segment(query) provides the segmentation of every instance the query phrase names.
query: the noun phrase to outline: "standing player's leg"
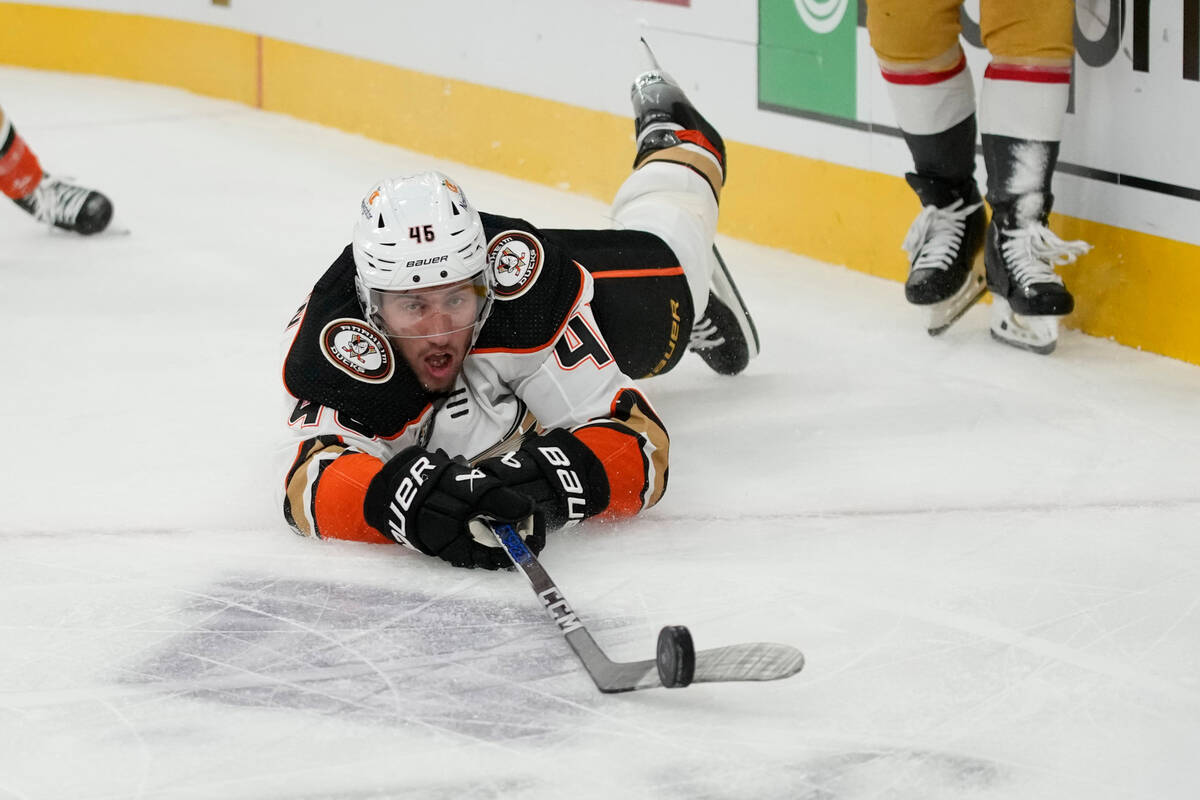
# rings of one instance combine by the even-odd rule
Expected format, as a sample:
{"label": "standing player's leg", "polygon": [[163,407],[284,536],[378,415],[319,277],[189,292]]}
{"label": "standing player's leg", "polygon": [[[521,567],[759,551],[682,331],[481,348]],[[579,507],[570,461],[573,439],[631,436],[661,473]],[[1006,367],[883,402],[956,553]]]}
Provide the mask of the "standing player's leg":
{"label": "standing player's leg", "polygon": [[1050,353],[1057,343],[1059,319],[1073,310],[1075,301],[1054,267],[1070,263],[1090,248],[1085,242],[1065,242],[1047,228],[1053,197],[1051,188],[1068,100],[1073,49],[1074,3],[1070,0],[1007,0],[982,3],[981,30],[992,59],[985,73],[980,108],[983,153],[988,174],[988,198],[993,214],[988,230],[985,256],[988,286],[994,296],[991,332],[997,340],[1039,353]]}
{"label": "standing player's leg", "polygon": [[959,41],[961,0],[869,0],[867,22],[872,46],[876,53],[895,115],[913,160],[914,170],[905,176],[923,208],[911,225],[903,245],[909,256],[909,273],[904,287],[907,301],[929,309],[928,330],[933,336],[945,330],[984,294],[982,267],[977,262],[983,245],[986,216],[974,175],[976,123],[973,82]]}

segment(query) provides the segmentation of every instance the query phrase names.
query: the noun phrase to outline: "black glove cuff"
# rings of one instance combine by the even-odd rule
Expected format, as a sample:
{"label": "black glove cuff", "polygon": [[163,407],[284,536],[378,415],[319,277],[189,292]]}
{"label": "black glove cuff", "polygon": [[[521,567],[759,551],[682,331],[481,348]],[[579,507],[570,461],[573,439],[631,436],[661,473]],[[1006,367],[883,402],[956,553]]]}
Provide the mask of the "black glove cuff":
{"label": "black glove cuff", "polygon": [[610,495],[608,480],[602,464],[586,445],[565,429],[553,429],[545,433],[527,437],[517,452],[498,458],[489,459],[480,465],[515,490],[531,498],[545,517],[547,529],[555,529],[573,521],[579,521],[598,514],[608,506]]}

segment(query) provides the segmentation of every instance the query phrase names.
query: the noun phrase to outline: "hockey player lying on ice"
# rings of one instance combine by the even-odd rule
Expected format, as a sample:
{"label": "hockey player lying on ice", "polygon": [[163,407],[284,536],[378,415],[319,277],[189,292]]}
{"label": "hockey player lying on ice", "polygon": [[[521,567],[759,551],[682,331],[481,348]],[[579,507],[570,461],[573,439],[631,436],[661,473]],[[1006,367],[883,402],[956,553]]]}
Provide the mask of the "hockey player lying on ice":
{"label": "hockey player lying on ice", "polygon": [[284,477],[283,516],[296,531],[306,536],[397,543],[460,566],[494,569],[511,564],[479,518],[514,523],[535,553],[544,545],[546,531],[592,517],[613,518],[633,515],[659,501],[667,485],[669,440],[665,427],[632,380],[671,370],[689,347],[719,373],[736,374],[757,354],[757,334],[712,244],[724,171],[724,143],[670,79],[656,70],[641,74],[632,88],[638,149],[633,172],[616,194],[612,215],[622,230],[553,230],[475,210],[462,189],[447,176],[432,172],[382,181],[363,198],[351,243],[323,275],[289,325],[283,371],[295,457]]}

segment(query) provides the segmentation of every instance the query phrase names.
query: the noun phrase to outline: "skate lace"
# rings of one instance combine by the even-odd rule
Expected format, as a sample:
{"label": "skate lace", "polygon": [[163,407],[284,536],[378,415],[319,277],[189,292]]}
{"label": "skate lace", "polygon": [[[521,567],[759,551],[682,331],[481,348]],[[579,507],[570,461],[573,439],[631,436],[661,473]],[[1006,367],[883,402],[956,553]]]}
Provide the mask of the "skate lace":
{"label": "skate lace", "polygon": [[47,224],[61,223],[69,225],[74,223],[91,190],[56,179],[47,177],[43,179],[33,193],[33,212],[36,219]]}
{"label": "skate lace", "polygon": [[1005,229],[1000,232],[1005,238],[1000,248],[1006,265],[1014,280],[1023,286],[1041,283],[1055,283],[1063,286],[1063,280],[1055,271],[1055,267],[1069,264],[1091,249],[1091,245],[1081,240],[1065,241],[1041,224],[1036,222],[1017,229]]}
{"label": "skate lace", "polygon": [[966,222],[972,213],[982,206],[982,201],[968,206],[961,197],[951,205],[944,208],[928,205],[924,207],[907,232],[902,248],[908,253],[912,270],[934,268],[944,270],[948,268],[960,248],[966,227]]}
{"label": "skate lace", "polygon": [[696,322],[692,329],[689,339],[689,346],[693,351],[709,349],[725,344],[725,338],[721,336],[716,324],[706,315]]}

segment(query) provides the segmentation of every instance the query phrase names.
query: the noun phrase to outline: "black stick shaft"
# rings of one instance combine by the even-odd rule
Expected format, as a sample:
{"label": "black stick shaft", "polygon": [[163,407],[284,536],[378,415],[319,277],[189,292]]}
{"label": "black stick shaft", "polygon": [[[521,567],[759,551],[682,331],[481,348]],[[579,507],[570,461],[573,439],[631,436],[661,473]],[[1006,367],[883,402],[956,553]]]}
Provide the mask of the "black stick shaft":
{"label": "black stick shaft", "polygon": [[614,663],[600,648],[541,564],[524,543],[511,525],[501,524],[492,527],[493,534],[506,551],[519,571],[523,573],[551,618],[556,624],[600,691],[610,693],[661,686],[654,660],[625,663]]}
{"label": "black stick shaft", "polygon": [[[600,648],[548,574],[511,525],[496,524],[491,526],[492,533],[518,569],[526,577],[534,591],[601,692],[614,693],[662,686],[655,659],[632,662],[613,662]],[[693,683],[741,681],[769,681],[789,677],[799,672],[804,664],[803,654],[793,646],[771,643],[752,643],[722,647],[696,652]]]}

